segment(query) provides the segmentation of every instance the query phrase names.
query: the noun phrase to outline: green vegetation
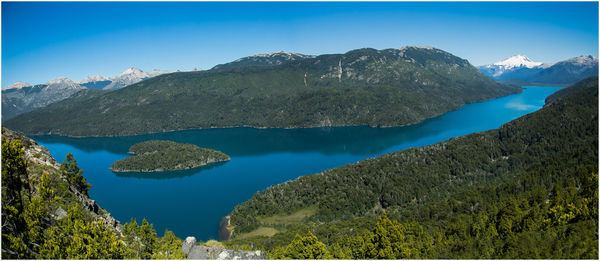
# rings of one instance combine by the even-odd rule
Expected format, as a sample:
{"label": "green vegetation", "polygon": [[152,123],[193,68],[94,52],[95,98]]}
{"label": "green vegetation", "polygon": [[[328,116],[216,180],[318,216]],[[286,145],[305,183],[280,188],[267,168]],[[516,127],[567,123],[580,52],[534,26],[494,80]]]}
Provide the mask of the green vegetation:
{"label": "green vegetation", "polygon": [[[540,110],[507,123],[498,129],[464,136],[429,146],[401,151],[316,174],[302,177],[267,189],[254,195],[251,200],[237,206],[231,214],[231,223],[235,228],[232,240],[225,243],[229,247],[265,249],[275,258],[307,257],[296,247],[300,240],[294,235],[314,235],[335,258],[421,258],[466,259],[485,258],[598,259],[598,77],[585,80],[550,97],[547,105]],[[310,206],[317,206],[316,213],[299,223],[276,228],[281,232],[275,235],[238,238],[242,234],[263,226],[264,217],[288,215]],[[312,239],[310,245],[320,245]]]}
{"label": "green vegetation", "polygon": [[155,140],[151,140],[136,144],[130,147],[130,153],[137,155],[117,161],[111,165],[111,170],[115,172],[151,172],[162,171],[181,170],[194,168],[217,162],[221,162],[230,160],[229,156],[219,151],[199,147],[192,144],[188,144],[176,143],[171,141]]}
{"label": "green vegetation", "polygon": [[520,92],[520,87],[499,84],[483,75],[467,61],[438,49],[408,47],[400,49],[358,49],[343,54],[325,55],[286,62],[279,65],[229,67],[197,72],[181,72],[158,76],[121,89],[109,92],[83,92],[65,100],[34,111],[17,116],[6,121],[4,125],[28,134],[53,134],[73,136],[110,136],[129,135],[187,129],[241,126],[285,128],[327,126],[399,126],[413,124],[458,108],[465,104],[494,98]]}
{"label": "green vegetation", "polygon": [[257,219],[259,223],[264,224],[288,225],[293,224],[298,224],[303,220],[315,214],[317,209],[314,207],[310,207],[308,208],[302,209],[289,215],[276,215],[268,217],[258,217]]}
{"label": "green vegetation", "polygon": [[[90,186],[82,175],[83,171],[79,169],[73,156],[69,153],[61,165],[43,164],[38,161],[42,157],[51,158],[40,151],[27,160],[24,148],[30,152],[33,146],[37,146],[34,142],[11,131],[3,128],[2,133],[2,259],[146,259],[150,258],[161,259],[182,259],[184,256],[181,248],[182,240],[175,237],[172,232],[166,231],[162,238],[157,238],[153,226],[144,220],[140,227],[134,220],[124,225],[122,234],[115,225],[107,223],[109,215],[105,210],[98,208],[91,209],[81,204],[88,202],[87,190]],[[62,209],[64,215],[59,214]]]}
{"label": "green vegetation", "polygon": [[240,239],[253,238],[251,237],[263,236],[270,237],[280,232],[276,229],[271,227],[264,227],[262,226],[250,232],[238,235],[237,238]]}

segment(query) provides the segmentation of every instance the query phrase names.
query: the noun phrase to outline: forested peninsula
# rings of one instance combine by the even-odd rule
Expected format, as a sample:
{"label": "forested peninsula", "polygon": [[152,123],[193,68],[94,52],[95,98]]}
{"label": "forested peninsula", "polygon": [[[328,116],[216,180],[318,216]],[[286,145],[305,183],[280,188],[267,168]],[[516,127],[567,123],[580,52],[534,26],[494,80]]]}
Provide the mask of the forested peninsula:
{"label": "forested peninsula", "polygon": [[232,239],[226,243],[231,247],[253,247],[269,251],[270,258],[415,259],[536,259],[598,259],[598,77],[592,77],[551,95],[542,109],[514,120],[494,130],[471,134],[428,146],[396,152],[297,179],[267,188],[232,210],[228,229],[233,231]]}
{"label": "forested peninsula", "polygon": [[113,172],[158,172],[190,169],[207,165],[212,163],[229,161],[230,157],[222,152],[205,148],[201,148],[192,144],[186,144],[163,140],[151,140],[135,144],[130,147],[129,153],[136,155],[114,162],[110,168]]}

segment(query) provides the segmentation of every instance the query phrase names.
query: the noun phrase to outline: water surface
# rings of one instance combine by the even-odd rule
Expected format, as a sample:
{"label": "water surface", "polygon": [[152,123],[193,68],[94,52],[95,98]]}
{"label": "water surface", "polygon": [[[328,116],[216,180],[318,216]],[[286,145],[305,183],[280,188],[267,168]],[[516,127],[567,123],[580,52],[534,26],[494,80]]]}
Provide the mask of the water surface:
{"label": "water surface", "polygon": [[[269,129],[233,128],[178,131],[174,132],[124,137],[92,138],[70,138],[55,136],[33,136],[36,141],[49,149],[53,157],[61,162],[68,152],[72,152],[89,183],[91,183],[90,196],[123,223],[135,217],[139,222],[144,218],[153,223],[160,236],[166,229],[173,230],[178,237],[195,236],[198,240],[218,239],[218,222],[238,204],[248,200],[253,194],[270,186],[304,175],[318,172],[402,149],[427,145],[475,132],[498,128],[504,123],[542,108],[546,97],[563,87],[527,87],[522,93],[500,98],[494,100],[466,105],[459,109],[412,126],[388,128],[348,127],[294,129]],[[127,157],[128,148],[133,144],[152,139],[161,139],[194,144],[200,146],[219,150],[231,156],[231,161],[190,170],[158,173],[113,173],[108,169],[114,161]]]}

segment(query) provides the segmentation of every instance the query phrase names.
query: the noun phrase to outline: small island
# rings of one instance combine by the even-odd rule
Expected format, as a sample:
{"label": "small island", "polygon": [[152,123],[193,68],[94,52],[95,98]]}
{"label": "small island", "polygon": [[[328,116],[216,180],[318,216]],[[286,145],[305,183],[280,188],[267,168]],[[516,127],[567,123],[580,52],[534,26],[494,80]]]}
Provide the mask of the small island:
{"label": "small island", "polygon": [[212,163],[229,161],[230,157],[224,153],[212,149],[202,148],[192,144],[179,143],[163,140],[151,140],[135,144],[130,147],[129,153],[135,155],[113,163],[110,168],[112,172],[157,172],[190,169],[207,165]]}

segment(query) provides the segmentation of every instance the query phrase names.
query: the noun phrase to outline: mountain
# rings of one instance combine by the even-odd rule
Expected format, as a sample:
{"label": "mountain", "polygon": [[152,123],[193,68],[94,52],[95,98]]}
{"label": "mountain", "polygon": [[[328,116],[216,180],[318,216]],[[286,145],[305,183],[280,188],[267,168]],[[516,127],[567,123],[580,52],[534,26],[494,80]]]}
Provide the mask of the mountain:
{"label": "mountain", "polygon": [[99,75],[88,76],[77,84],[66,78],[59,78],[52,81],[58,81],[48,89],[49,83],[32,86],[26,83],[18,82],[2,90],[2,119],[3,121],[22,113],[30,111],[67,98],[80,90],[85,89],[110,90],[124,87],[158,75],[175,72],[176,71],[154,70],[149,72],[145,72],[136,68],[129,68],[119,75],[112,77],[107,77]]}
{"label": "mountain", "polygon": [[399,126],[413,124],[458,108],[467,103],[481,101],[520,92],[520,88],[496,83],[483,75],[467,61],[444,51],[429,47],[405,47],[398,49],[375,50],[367,48],[350,51],[344,54],[331,54],[285,62],[278,65],[220,68],[196,72],[180,72],[157,76],[121,89],[91,97],[81,95],[30,113],[18,116],[6,122],[7,126],[31,134],[54,134],[76,136],[98,136],[129,135],[196,128],[227,127],[241,126],[290,128],[303,127],[367,125],[372,126]]}
{"label": "mountain", "polygon": [[582,56],[551,64],[546,64],[539,62],[535,62],[523,55],[519,54],[493,64],[480,66],[477,68],[485,75],[499,81],[521,85],[530,85],[539,84],[546,85],[571,84],[591,76],[598,76],[598,59],[591,56]]}
{"label": "mountain", "polygon": [[320,244],[336,258],[347,259],[501,259],[598,259],[598,77],[591,77],[547,97],[547,103],[542,109],[514,120],[494,130],[471,134],[428,146],[399,151],[275,185],[255,194],[251,199],[235,207],[228,217],[227,228],[234,232],[228,246],[242,246],[252,243],[255,248],[266,250],[273,256],[289,256],[300,235],[310,233],[315,246]]}
{"label": "mountain", "polygon": [[39,84],[34,86],[24,83],[16,83],[2,90],[2,119],[3,121],[22,113],[30,111],[67,98],[76,93],[86,88],[66,78],[57,78],[45,84]]}
{"label": "mountain", "polygon": [[290,61],[294,61],[309,58],[314,58],[315,56],[311,55],[307,55],[296,53],[291,53],[282,51],[278,51],[278,52],[266,54],[259,54],[247,57],[241,58],[229,63],[217,65],[213,67],[213,69],[230,68],[237,67],[256,66],[260,66],[279,65],[286,62]]}
{"label": "mountain", "polygon": [[544,83],[548,84],[551,83],[566,84],[575,82],[575,81],[589,77],[598,75],[598,58],[591,56],[580,56],[559,62],[539,72],[535,76],[527,80],[536,83]]}
{"label": "mountain", "polygon": [[154,70],[149,72],[145,72],[139,69],[135,68],[129,68],[119,75],[109,78],[110,83],[103,87],[102,89],[107,90],[112,90],[121,88],[141,81],[149,78],[164,74],[175,72],[176,71],[162,70]]}
{"label": "mountain", "polygon": [[83,81],[77,82],[81,85],[84,86],[89,89],[97,89],[101,90],[112,82],[109,78],[99,75],[92,75],[94,76],[89,76],[82,80]]}

